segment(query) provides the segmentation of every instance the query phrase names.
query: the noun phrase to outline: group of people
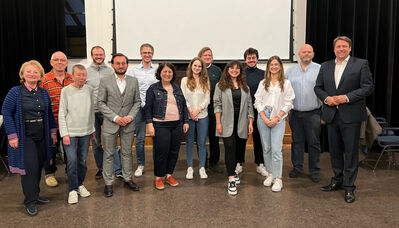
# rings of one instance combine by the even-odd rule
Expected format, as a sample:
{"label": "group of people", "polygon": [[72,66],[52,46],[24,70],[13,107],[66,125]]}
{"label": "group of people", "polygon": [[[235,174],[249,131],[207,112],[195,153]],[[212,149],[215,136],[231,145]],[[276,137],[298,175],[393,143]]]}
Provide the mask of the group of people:
{"label": "group of people", "polygon": [[[313,62],[314,52],[312,46],[306,44],[301,47],[298,54],[300,61],[285,72],[280,57],[272,56],[268,60],[265,72],[257,67],[259,52],[251,47],[244,52],[246,67],[239,61],[230,61],[222,71],[212,63],[213,55],[211,48],[205,47],[190,62],[180,86],[174,83],[176,70],[172,63],[161,63],[156,65],[151,62],[154,52],[153,46],[147,43],[140,47],[142,62],[128,71],[128,58],[120,53],[112,55],[111,68],[105,64],[105,53],[102,47],[96,46],[91,49],[92,62],[88,68],[78,64],[73,67],[71,76],[65,71],[68,61],[64,53],[55,51],[50,60],[53,70],[45,75],[39,62],[32,60],[23,64],[19,73],[22,85],[11,88],[3,103],[2,112],[9,143],[9,165],[12,172],[21,174],[21,180],[27,213],[32,216],[37,214],[36,204],[44,204],[50,201],[38,195],[42,167],[46,166],[46,184],[57,185],[55,177],[55,154],[51,146],[59,142],[66,155],[65,159],[69,190],[68,203],[77,203],[79,197],[87,197],[91,194],[83,185],[87,169],[86,162],[90,141],[98,170],[95,178],[103,178],[105,183],[104,194],[107,198],[113,195],[113,183],[115,178],[121,178],[129,189],[137,192],[140,188],[133,180],[132,146],[134,134],[138,167],[133,176],[140,177],[145,171],[145,152],[144,148],[146,132],[153,137],[154,185],[157,190],[165,189],[165,183],[176,187],[180,183],[172,176],[178,157],[182,135],[186,132],[187,179],[194,179],[193,153],[196,140],[199,164],[198,174],[201,179],[209,178],[206,169],[219,173],[223,172],[218,163],[220,157],[219,138],[223,139],[226,169],[228,179],[227,190],[229,195],[236,195],[245,159],[246,143],[250,134],[253,138],[256,171],[265,177],[263,185],[271,188],[272,192],[279,192],[283,188],[282,175],[283,160],[282,149],[286,120],[288,119],[292,132],[292,150],[291,157],[293,168],[289,174],[289,178],[297,178],[303,171],[303,162],[306,142],[309,155],[309,169],[311,180],[316,183],[320,181],[320,124],[327,124],[331,162],[334,174],[330,184],[321,188],[324,192],[345,189],[344,200],[349,203],[355,200],[354,192],[358,163],[358,146],[360,123],[366,119],[365,98],[373,92],[372,78],[367,61],[350,56],[352,42],[348,37],[340,36],[333,41],[336,58],[321,65]],[[207,157],[206,140],[207,134],[209,138],[209,157]]]}

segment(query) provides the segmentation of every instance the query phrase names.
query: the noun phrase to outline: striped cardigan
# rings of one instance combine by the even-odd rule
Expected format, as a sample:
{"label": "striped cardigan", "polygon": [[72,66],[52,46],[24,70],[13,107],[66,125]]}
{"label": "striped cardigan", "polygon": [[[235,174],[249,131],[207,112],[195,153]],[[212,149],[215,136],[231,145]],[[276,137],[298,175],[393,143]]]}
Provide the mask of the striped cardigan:
{"label": "striped cardigan", "polygon": [[[9,140],[13,139],[18,137],[18,148],[12,148],[8,143],[8,160],[11,173],[17,173],[25,176],[24,157],[24,150],[30,148],[24,148],[25,127],[25,123],[24,116],[22,111],[21,96],[21,90],[24,85],[19,85],[21,86],[16,86],[10,89],[3,103],[2,109],[2,113],[4,117],[4,126]],[[50,98],[47,91],[41,87],[37,90],[42,92],[45,103],[45,108],[46,110],[44,118],[46,143],[47,145],[47,159],[52,163],[52,159],[51,140],[50,133],[55,133],[56,130],[53,112],[52,113]]]}

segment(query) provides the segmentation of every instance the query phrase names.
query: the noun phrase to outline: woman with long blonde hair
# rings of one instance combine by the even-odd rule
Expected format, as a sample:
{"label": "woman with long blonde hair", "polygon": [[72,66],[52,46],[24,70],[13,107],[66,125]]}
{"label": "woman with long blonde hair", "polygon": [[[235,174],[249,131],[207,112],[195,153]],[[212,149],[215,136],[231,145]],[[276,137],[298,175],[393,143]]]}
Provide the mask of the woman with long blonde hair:
{"label": "woman with long blonde hair", "polygon": [[254,106],[258,112],[257,124],[259,131],[262,144],[264,160],[265,161],[268,174],[263,184],[268,187],[273,184],[271,191],[280,192],[283,186],[281,176],[282,178],[282,167],[283,163],[282,150],[282,145],[285,129],[285,119],[289,112],[293,107],[293,100],[295,97],[294,91],[289,80],[286,79],[284,75],[284,71],[281,59],[277,56],[271,56],[268,61],[264,79],[260,83],[255,95],[255,101]]}
{"label": "woman with long blonde hair", "polygon": [[205,170],[206,156],[206,137],[208,129],[209,120],[207,108],[210,102],[210,82],[204,62],[199,57],[195,57],[191,61],[187,69],[187,77],[184,77],[181,82],[181,88],[184,95],[189,113],[189,129],[186,135],[186,158],[188,167],[186,177],[188,179],[193,179],[193,152],[195,129],[197,132],[197,139],[199,163],[199,174],[201,179],[205,179],[208,177]]}

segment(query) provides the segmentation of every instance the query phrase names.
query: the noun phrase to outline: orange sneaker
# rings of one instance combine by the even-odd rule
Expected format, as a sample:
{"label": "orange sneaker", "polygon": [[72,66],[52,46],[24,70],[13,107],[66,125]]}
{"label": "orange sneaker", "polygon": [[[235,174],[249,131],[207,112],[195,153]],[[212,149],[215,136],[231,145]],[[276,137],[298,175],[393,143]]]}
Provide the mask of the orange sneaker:
{"label": "orange sneaker", "polygon": [[161,190],[165,188],[165,186],[163,182],[162,178],[156,178],[155,183],[155,188],[159,190]]}
{"label": "orange sneaker", "polygon": [[179,183],[173,178],[174,177],[170,175],[166,177],[165,180],[169,185],[174,186],[174,187],[179,185]]}

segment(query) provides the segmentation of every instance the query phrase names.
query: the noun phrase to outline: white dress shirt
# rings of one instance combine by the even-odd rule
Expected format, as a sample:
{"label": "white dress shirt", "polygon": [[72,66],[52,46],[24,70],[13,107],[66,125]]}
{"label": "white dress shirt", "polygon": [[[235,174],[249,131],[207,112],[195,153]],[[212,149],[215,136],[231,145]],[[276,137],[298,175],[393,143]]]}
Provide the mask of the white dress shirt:
{"label": "white dress shirt", "polygon": [[276,117],[280,111],[284,111],[285,114],[282,119],[286,117],[288,113],[293,107],[293,101],[295,97],[294,91],[289,80],[287,78],[284,82],[284,91],[281,91],[278,81],[275,85],[270,84],[268,91],[265,90],[264,83],[264,78],[260,83],[257,90],[255,94],[255,100],[254,107],[257,109],[258,113],[265,110],[266,107],[273,109],[271,113],[270,118]]}
{"label": "white dress shirt", "polygon": [[335,62],[335,69],[334,73],[335,81],[336,88],[338,88],[339,84],[340,81],[343,73],[345,69],[347,64],[350,57],[349,55],[340,65],[337,61],[336,59]]}
{"label": "white dress shirt", "polygon": [[126,81],[125,79],[126,75],[124,75],[124,76],[121,80],[115,73],[116,82],[120,92],[121,92],[122,95],[126,87]]}

